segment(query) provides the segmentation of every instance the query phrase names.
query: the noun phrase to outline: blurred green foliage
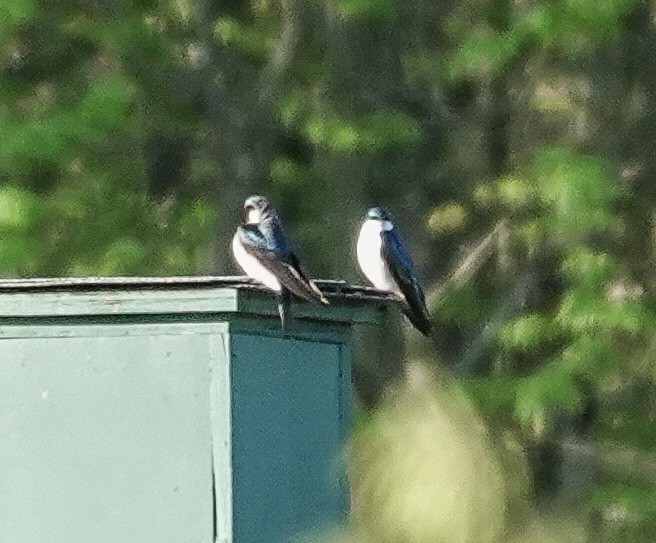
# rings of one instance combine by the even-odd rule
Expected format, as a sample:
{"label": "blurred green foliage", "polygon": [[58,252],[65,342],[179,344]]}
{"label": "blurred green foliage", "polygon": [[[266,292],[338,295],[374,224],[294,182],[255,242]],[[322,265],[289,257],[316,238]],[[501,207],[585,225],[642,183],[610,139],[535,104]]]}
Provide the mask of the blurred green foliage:
{"label": "blurred green foliage", "polygon": [[265,191],[277,204],[312,274],[360,281],[351,250],[360,215],[368,205],[388,205],[399,219],[424,280],[437,331],[433,342],[421,341],[408,329],[406,363],[418,361],[459,384],[402,388],[403,369],[395,358],[400,326],[370,337],[356,369],[356,388],[365,410],[353,441],[354,523],[347,540],[410,542],[554,541],[651,542],[656,538],[656,434],[656,365],[654,276],[656,176],[656,81],[654,5],[636,0],[515,2],[508,0],[330,0],[303,3],[296,0],[51,2],[0,0],[0,272],[3,276],[233,273],[227,246],[246,194]]}

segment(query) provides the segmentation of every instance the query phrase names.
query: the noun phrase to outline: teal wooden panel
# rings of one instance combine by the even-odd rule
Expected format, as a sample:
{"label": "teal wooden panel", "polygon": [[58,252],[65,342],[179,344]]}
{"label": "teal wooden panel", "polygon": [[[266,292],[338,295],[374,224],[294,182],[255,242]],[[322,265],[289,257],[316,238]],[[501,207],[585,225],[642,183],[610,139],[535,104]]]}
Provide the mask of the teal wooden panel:
{"label": "teal wooden panel", "polygon": [[13,338],[5,326],[0,348],[0,541],[4,543],[118,543],[212,542],[213,529],[212,462],[209,411],[209,359],[215,356],[212,336],[193,326],[115,326],[68,327],[54,326],[47,331],[53,337]]}
{"label": "teal wooden panel", "polygon": [[347,361],[342,358],[342,346],[337,343],[327,343],[242,334],[236,334],[231,337],[232,366],[231,373],[232,385],[233,515],[234,543],[283,543],[302,533],[344,519],[348,497],[338,483],[339,462],[346,424],[346,403],[344,381],[350,381],[350,373],[345,371]]}
{"label": "teal wooden panel", "polygon": [[231,361],[230,341],[228,333],[219,335],[215,335],[211,338],[214,356],[210,360],[211,379],[210,390],[210,417],[212,428],[212,449],[214,465],[215,497],[215,515],[216,521],[215,538],[218,543],[233,543],[232,464],[232,438],[231,393],[230,373]]}

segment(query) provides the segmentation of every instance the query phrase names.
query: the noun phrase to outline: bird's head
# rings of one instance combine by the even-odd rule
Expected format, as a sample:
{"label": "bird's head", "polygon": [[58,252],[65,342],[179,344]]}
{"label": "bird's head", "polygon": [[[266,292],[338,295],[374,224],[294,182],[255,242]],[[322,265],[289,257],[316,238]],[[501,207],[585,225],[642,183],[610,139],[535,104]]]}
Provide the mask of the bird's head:
{"label": "bird's head", "polygon": [[387,231],[391,230],[394,226],[394,218],[392,214],[387,210],[383,208],[379,207],[373,207],[366,211],[364,220],[369,220],[380,221],[383,229]]}
{"label": "bird's head", "polygon": [[254,195],[247,198],[244,203],[244,207],[245,219],[247,224],[259,224],[263,218],[272,213],[272,208],[270,203],[265,197],[258,195]]}

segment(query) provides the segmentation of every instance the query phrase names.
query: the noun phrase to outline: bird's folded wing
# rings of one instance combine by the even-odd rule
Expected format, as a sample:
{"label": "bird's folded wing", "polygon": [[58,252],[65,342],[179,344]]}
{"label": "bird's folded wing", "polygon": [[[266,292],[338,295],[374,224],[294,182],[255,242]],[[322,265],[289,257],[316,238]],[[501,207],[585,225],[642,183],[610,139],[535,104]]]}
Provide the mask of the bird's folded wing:
{"label": "bird's folded wing", "polygon": [[431,327],[430,317],[427,311],[424,292],[419,283],[411,260],[400,238],[396,235],[395,230],[382,232],[382,254],[392,276],[398,285],[408,306],[406,314],[413,324],[423,333],[427,335],[430,331]]}
{"label": "bird's folded wing", "polygon": [[308,279],[301,268],[297,258],[293,253],[284,254],[270,247],[265,237],[259,230],[256,225],[244,225],[239,228],[239,235],[245,250],[254,257],[268,270],[275,275],[283,286],[297,296],[312,302],[329,303],[313,282]]}

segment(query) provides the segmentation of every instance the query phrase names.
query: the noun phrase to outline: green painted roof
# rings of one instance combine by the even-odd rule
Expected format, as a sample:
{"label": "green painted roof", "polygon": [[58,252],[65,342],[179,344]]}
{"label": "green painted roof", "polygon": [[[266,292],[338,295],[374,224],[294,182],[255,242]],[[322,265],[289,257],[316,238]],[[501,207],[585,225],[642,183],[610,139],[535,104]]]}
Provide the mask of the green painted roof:
{"label": "green painted roof", "polygon": [[[243,277],[194,276],[190,277],[87,277],[8,279],[0,281],[0,318],[77,316],[86,315],[115,315],[207,313],[235,313],[247,315],[277,316],[277,299],[273,293]],[[318,320],[370,323],[379,322],[385,310],[394,301],[386,293],[367,287],[350,285],[343,281],[317,280],[316,283],[330,301],[330,306],[317,306],[298,300],[294,303],[295,318]]]}

